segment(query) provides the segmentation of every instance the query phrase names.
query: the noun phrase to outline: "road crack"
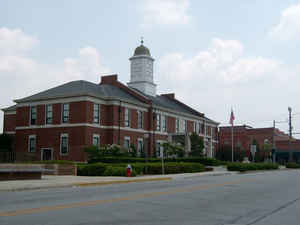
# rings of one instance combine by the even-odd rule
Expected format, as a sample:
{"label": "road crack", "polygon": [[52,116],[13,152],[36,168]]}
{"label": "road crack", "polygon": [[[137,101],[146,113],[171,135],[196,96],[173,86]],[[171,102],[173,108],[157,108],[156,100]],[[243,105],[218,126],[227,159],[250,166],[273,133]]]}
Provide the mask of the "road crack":
{"label": "road crack", "polygon": [[300,200],[300,197],[299,197],[295,199],[291,201],[290,201],[279,207],[270,212],[263,215],[251,222],[246,224],[247,225],[251,225],[255,224],[268,217],[286,208],[289,206],[293,205],[295,203]]}

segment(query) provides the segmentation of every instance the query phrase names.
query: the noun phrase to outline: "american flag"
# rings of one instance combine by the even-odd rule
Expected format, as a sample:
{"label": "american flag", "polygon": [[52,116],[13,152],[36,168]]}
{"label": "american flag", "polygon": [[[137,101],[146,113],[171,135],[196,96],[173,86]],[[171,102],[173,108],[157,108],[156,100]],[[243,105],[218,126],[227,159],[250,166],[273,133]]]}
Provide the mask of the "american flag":
{"label": "american flag", "polygon": [[234,114],[232,109],[231,111],[230,119],[229,123],[233,126],[233,124],[235,119]]}

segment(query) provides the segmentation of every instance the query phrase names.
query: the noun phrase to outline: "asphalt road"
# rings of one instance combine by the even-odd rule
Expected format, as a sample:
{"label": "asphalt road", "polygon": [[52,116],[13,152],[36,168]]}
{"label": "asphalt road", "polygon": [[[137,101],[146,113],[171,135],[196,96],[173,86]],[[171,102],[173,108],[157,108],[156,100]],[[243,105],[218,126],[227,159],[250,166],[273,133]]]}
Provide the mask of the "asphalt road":
{"label": "asphalt road", "polygon": [[127,224],[134,225],[154,224],[165,225],[223,225],[227,224],[256,225],[279,225],[300,224],[300,170],[290,170],[286,171],[276,171],[252,174],[196,177],[186,179],[182,178],[171,181],[166,181],[124,184],[117,184],[104,186],[65,188],[31,191],[9,192],[0,192],[0,225],[7,225],[92,225],[96,224],[121,225]]}

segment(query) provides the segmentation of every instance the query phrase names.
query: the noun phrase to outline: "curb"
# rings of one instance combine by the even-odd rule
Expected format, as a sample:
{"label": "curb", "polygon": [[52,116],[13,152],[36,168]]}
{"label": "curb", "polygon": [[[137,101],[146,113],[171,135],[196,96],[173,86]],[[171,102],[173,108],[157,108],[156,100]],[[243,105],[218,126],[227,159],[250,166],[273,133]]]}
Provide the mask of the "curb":
{"label": "curb", "polygon": [[87,186],[99,186],[103,185],[118,184],[132,183],[143,182],[160,181],[170,181],[173,179],[170,177],[165,177],[161,178],[144,178],[140,179],[126,180],[106,181],[94,182],[84,183],[86,182],[78,183],[73,183],[72,186],[86,187]]}
{"label": "curb", "polygon": [[19,188],[3,189],[1,190],[0,188],[0,194],[1,192],[12,191],[21,191],[36,190],[49,189],[56,188],[75,187],[82,187],[95,186],[99,186],[115,184],[119,184],[134,183],[142,182],[161,181],[171,181],[172,179],[172,177],[165,177],[161,178],[144,178],[140,179],[124,180],[109,181],[89,182],[73,183],[69,184],[53,185],[37,187],[29,187]]}

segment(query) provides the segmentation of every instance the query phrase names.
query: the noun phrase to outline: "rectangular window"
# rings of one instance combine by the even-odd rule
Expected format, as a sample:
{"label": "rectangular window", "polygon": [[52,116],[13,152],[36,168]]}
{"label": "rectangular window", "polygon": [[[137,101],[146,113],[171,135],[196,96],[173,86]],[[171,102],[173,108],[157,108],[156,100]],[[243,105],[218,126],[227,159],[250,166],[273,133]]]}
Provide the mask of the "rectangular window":
{"label": "rectangular window", "polygon": [[198,123],[198,130],[197,130],[200,135],[201,132],[201,125],[202,124]]}
{"label": "rectangular window", "polygon": [[176,118],[176,133],[179,133],[179,118]]}
{"label": "rectangular window", "polygon": [[60,149],[60,153],[61,155],[65,155],[68,154],[68,134],[61,134],[61,138]]}
{"label": "rectangular window", "polygon": [[28,145],[29,145],[28,150],[30,152],[35,152],[36,150],[36,137],[35,135],[31,135],[29,136]]}
{"label": "rectangular window", "polygon": [[204,132],[205,127],[204,122],[201,126],[201,133],[204,134],[205,130]]}
{"label": "rectangular window", "polygon": [[93,122],[99,124],[100,120],[100,105],[98,104],[94,104],[93,113]]}
{"label": "rectangular window", "polygon": [[161,114],[156,114],[156,129],[157,131],[161,131]]}
{"label": "rectangular window", "polygon": [[163,132],[167,132],[167,117],[168,116],[164,115],[162,117],[162,130]]}
{"label": "rectangular window", "polygon": [[143,139],[138,139],[138,147],[137,151],[138,149],[138,154],[141,155],[143,151]]}
{"label": "rectangular window", "polygon": [[130,145],[130,137],[124,137],[124,147],[127,149],[129,149]]}
{"label": "rectangular window", "polygon": [[30,124],[32,125],[36,125],[37,115],[37,107],[36,106],[32,106],[31,108],[30,117]]}
{"label": "rectangular window", "polygon": [[187,120],[184,120],[184,132],[187,132]]}
{"label": "rectangular window", "polygon": [[97,147],[99,147],[100,141],[100,136],[97,134],[93,134],[93,145]]}
{"label": "rectangular window", "polygon": [[130,127],[130,110],[127,108],[125,108],[125,125],[124,123],[125,127]]}
{"label": "rectangular window", "polygon": [[62,122],[64,123],[68,123],[69,121],[69,104],[62,104]]}
{"label": "rectangular window", "polygon": [[141,129],[143,128],[143,112],[139,110],[137,111],[138,115],[138,128]]}
{"label": "rectangular window", "polygon": [[53,120],[53,116],[52,105],[46,105],[46,124],[52,124]]}

